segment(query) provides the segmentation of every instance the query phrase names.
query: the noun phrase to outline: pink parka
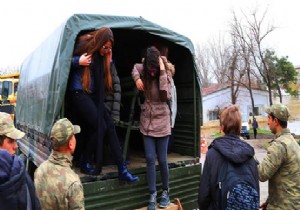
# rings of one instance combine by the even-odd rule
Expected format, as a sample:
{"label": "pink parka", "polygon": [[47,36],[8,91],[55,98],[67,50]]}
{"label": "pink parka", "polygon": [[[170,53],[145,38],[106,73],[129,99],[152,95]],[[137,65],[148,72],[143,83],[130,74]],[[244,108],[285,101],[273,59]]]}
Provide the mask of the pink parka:
{"label": "pink parka", "polygon": [[[168,76],[173,77],[169,71],[162,70],[160,73],[159,79],[155,79],[148,81],[147,85],[147,89],[145,89],[144,93],[145,99],[144,104],[141,105],[140,126],[140,132],[144,135],[155,137],[163,137],[171,134],[171,123],[170,110],[169,106],[167,102],[171,97],[171,86],[168,80]],[[134,65],[132,72],[132,77],[135,83],[138,79],[142,79],[143,75],[143,64],[139,63]],[[163,102],[160,95],[166,95],[167,99]]]}

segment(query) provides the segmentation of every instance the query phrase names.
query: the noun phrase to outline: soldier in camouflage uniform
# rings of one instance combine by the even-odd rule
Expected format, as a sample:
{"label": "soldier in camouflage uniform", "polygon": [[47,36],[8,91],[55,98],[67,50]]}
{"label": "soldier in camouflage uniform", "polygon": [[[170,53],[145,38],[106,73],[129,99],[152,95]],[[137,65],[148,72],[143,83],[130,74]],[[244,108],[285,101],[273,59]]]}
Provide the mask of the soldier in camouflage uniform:
{"label": "soldier in camouflage uniform", "polygon": [[263,182],[269,180],[269,195],[267,201],[261,206],[263,209],[274,210],[283,210],[300,209],[300,148],[287,127],[288,116],[290,116],[288,108],[282,104],[275,104],[265,109],[268,114],[268,124],[271,130],[275,135],[275,139],[270,142],[270,145],[267,150],[267,154],[263,161],[259,165],[259,179]]}
{"label": "soldier in camouflage uniform", "polygon": [[41,164],[36,170],[34,180],[37,196],[38,196],[43,210],[49,210],[58,209],[63,210],[80,209],[80,210],[84,209],[84,197],[82,184],[77,174],[71,169],[72,155],[76,146],[76,140],[74,134],[79,133],[80,131],[80,127],[72,124],[68,119],[64,118],[59,120],[53,125],[50,137],[52,142],[53,150],[48,160]]}

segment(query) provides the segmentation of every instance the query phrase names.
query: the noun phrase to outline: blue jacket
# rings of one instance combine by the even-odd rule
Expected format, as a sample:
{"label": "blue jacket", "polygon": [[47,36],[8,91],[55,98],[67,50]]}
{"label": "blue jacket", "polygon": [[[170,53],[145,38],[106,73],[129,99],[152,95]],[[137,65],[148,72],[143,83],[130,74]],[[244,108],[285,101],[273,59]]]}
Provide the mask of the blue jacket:
{"label": "blue jacket", "polygon": [[0,210],[41,210],[40,204],[35,194],[35,189],[32,181],[25,169],[24,163],[20,161],[16,155],[12,156],[5,150],[0,149]]}
{"label": "blue jacket", "polygon": [[[113,92],[111,93],[105,93],[104,103],[106,108],[113,119],[114,120],[118,121],[120,120],[120,116],[121,94],[121,88],[120,79],[119,79],[115,65],[112,61],[110,64],[110,66],[113,85]],[[82,90],[81,78],[82,76],[83,67],[79,65],[79,60],[80,56],[74,56],[72,60],[71,67],[69,87],[69,90],[73,91],[76,90]],[[92,70],[91,72],[91,92],[93,93],[95,89],[94,74]]]}
{"label": "blue jacket", "polygon": [[[83,90],[81,82],[82,74],[82,73],[84,69],[83,67],[79,65],[79,60],[80,56],[74,56],[71,65],[70,77],[69,86],[69,90],[74,91],[79,90]],[[94,81],[94,72],[92,71],[90,71],[91,81],[91,93],[95,92],[94,91],[95,86]]]}

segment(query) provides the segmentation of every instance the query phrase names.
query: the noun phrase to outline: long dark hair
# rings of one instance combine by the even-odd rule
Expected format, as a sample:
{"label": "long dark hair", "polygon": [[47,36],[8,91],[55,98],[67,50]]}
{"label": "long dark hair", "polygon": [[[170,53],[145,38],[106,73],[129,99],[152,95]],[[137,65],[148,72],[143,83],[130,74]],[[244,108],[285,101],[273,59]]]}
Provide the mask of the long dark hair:
{"label": "long dark hair", "polygon": [[[152,46],[148,48],[147,48],[144,61],[143,64],[143,80],[146,90],[147,88],[147,84],[150,79],[154,79],[153,78],[148,72],[147,74],[148,67],[152,67],[158,69],[159,71],[159,59],[160,53],[158,49],[156,47]],[[159,72],[154,78],[158,79],[159,75]]]}
{"label": "long dark hair", "polygon": [[[113,44],[114,42],[113,33],[110,28],[106,27],[103,27],[95,31],[90,32],[86,34],[79,36],[76,42],[76,48],[74,51],[74,55],[76,56],[80,56],[85,53],[89,54],[87,55],[92,55],[92,59],[94,56],[94,54],[99,53],[104,44],[109,41]],[[104,71],[104,84],[106,89],[110,92],[112,91],[112,80],[110,68],[110,58],[107,54],[104,57],[103,67]],[[90,76],[90,66],[86,66],[88,67],[84,67],[84,69],[81,80],[82,86],[84,90],[89,92],[90,90],[90,83],[91,85]]]}

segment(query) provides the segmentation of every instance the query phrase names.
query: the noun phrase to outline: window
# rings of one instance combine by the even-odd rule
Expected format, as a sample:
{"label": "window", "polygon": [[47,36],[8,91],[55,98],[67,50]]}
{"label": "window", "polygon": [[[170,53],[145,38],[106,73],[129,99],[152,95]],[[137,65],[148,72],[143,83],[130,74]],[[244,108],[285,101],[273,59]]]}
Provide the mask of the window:
{"label": "window", "polygon": [[209,111],[209,121],[214,120],[218,120],[219,118],[219,111],[217,110],[211,110],[213,111]]}
{"label": "window", "polygon": [[2,89],[3,87],[2,91],[3,97],[4,95],[6,100],[8,97],[12,92],[12,82],[7,81],[3,81]]}
{"label": "window", "polygon": [[260,111],[259,107],[254,107],[254,116],[259,116],[260,114],[261,116]]}
{"label": "window", "polygon": [[14,83],[14,94],[17,94],[18,84],[18,82]]}
{"label": "window", "polygon": [[[254,110],[254,116],[258,116],[262,115],[262,111],[260,110],[263,110],[263,105],[257,105],[259,106],[255,106],[253,112]],[[252,106],[248,106],[248,110],[249,116],[252,116]]]}

